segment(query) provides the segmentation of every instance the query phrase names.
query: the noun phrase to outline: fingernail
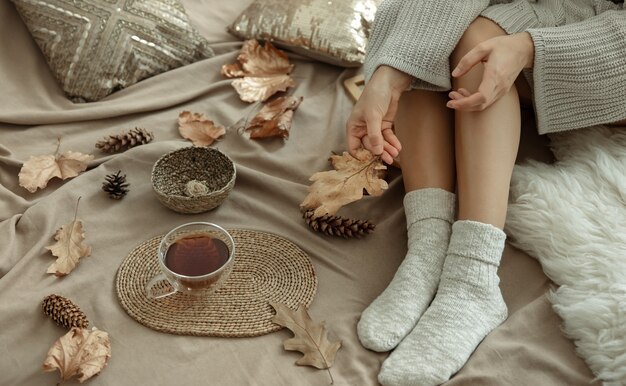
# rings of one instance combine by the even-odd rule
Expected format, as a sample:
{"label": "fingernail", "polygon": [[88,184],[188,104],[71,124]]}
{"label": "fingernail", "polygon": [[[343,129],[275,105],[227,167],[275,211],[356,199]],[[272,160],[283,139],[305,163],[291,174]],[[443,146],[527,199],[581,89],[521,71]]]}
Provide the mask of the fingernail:
{"label": "fingernail", "polygon": [[461,71],[457,68],[455,68],[452,72],[452,76],[457,76],[460,72]]}
{"label": "fingernail", "polygon": [[451,108],[453,108],[453,104],[452,101],[448,101],[450,102],[447,102],[446,107]]}

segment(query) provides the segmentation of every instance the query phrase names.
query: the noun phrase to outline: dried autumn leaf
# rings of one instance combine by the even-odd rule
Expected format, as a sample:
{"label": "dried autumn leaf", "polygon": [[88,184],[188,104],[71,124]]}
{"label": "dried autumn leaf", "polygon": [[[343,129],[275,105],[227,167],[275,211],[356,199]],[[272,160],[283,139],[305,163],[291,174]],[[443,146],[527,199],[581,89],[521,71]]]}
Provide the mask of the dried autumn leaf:
{"label": "dried autumn leaf", "polygon": [[271,43],[266,41],[264,46],[261,46],[257,40],[248,40],[244,42],[237,59],[240,63],[228,64],[222,65],[221,74],[227,77],[254,76],[256,77],[261,76],[286,75],[292,71],[293,66],[284,52],[274,47]]}
{"label": "dried autumn leaf", "polygon": [[91,255],[91,246],[84,244],[85,235],[82,221],[76,219],[78,207],[78,202],[73,222],[60,227],[55,234],[54,238],[57,242],[54,244],[46,247],[53,255],[57,257],[56,261],[48,267],[47,273],[51,273],[57,276],[64,276],[68,274],[75,268],[78,263],[80,258]]}
{"label": "dried autumn leaf", "polygon": [[221,74],[226,77],[229,78],[242,77],[246,75],[246,73],[241,66],[240,63],[233,63],[231,64],[224,64],[221,69]]}
{"label": "dried autumn leaf", "polygon": [[280,97],[264,105],[262,109],[258,112],[244,129],[250,134],[250,138],[264,138],[278,136],[276,137],[288,138],[291,127],[294,112],[298,107],[303,99],[302,97],[297,97],[290,96],[286,97]]}
{"label": "dried autumn leaf", "polygon": [[277,76],[259,77],[244,77],[239,79],[235,79],[232,84],[240,96],[241,100],[248,102],[252,102],[265,101],[279,91],[286,91],[288,87],[293,87],[295,84],[292,78],[287,75],[275,75]]}
{"label": "dried autumn leaf", "polygon": [[106,365],[108,360],[111,356],[111,347],[108,333],[100,330],[94,327],[91,330],[73,327],[68,333],[58,339],[49,350],[43,364],[43,372],[49,372],[59,370],[62,382],[76,376],[81,383],[99,373]]}
{"label": "dried autumn leaf", "polygon": [[239,63],[222,65],[221,74],[229,78],[244,77],[239,79],[235,79],[232,84],[243,101],[250,102],[264,101],[279,91],[285,91],[290,87],[296,86],[289,74],[293,68],[284,52],[275,48],[271,43],[267,42],[262,46],[255,40],[249,40],[244,42],[243,46],[237,58]]}
{"label": "dried autumn leaf", "polygon": [[285,350],[295,351],[299,351],[305,355],[296,361],[296,365],[306,365],[315,367],[319,369],[329,369],[333,364],[337,352],[341,346],[341,340],[330,340],[328,337],[328,331],[323,324],[313,322],[308,313],[305,306],[301,304],[295,312],[282,303],[270,302],[270,304],[276,311],[276,315],[272,318],[272,322],[287,328],[294,333],[294,337],[284,341],[283,345]]}
{"label": "dried autumn leaf", "polygon": [[182,111],[179,115],[178,121],[179,123],[179,131],[182,137],[191,141],[196,146],[202,147],[211,145],[215,140],[224,135],[226,131],[224,127],[216,124],[207,118],[201,113],[194,113],[187,111]]}
{"label": "dried autumn leaf", "polygon": [[52,155],[32,156],[25,162],[20,171],[19,176],[19,185],[25,188],[32,193],[41,188],[45,188],[50,180],[55,177],[63,179],[63,180],[77,176],[87,168],[88,162],[92,160],[94,156],[71,151],[68,151],[60,155]]}
{"label": "dried autumn leaf", "polygon": [[330,160],[335,170],[314,173],[309,179],[314,182],[309,188],[309,193],[300,205],[303,210],[314,210],[313,219],[325,214],[334,215],[343,206],[362,198],[364,188],[371,196],[380,196],[388,186],[387,182],[383,179],[381,173],[386,167],[378,157],[374,157],[372,153],[365,149],[358,149],[354,157],[347,152],[340,156],[336,155],[331,156]]}

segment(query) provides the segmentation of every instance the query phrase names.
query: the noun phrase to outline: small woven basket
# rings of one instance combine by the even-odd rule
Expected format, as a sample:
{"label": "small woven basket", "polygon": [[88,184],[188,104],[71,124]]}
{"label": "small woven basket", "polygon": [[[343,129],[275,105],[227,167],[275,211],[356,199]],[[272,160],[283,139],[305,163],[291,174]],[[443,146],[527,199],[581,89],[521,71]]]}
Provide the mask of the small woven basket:
{"label": "small woven basket", "polygon": [[153,188],[160,202],[167,207],[175,211],[186,214],[204,212],[216,208],[224,201],[234,186],[236,175],[235,165],[230,158],[216,149],[200,147],[186,147],[168,153],[159,158],[153,166],[151,178]]}

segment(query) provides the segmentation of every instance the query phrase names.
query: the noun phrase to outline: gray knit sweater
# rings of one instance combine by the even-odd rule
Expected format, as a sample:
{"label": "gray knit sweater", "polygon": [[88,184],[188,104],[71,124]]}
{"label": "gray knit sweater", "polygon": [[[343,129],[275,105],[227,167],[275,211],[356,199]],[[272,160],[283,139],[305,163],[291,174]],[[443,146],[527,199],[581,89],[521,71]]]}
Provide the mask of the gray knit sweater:
{"label": "gray knit sweater", "polygon": [[508,33],[528,31],[534,40],[535,58],[533,70],[527,74],[533,88],[538,130],[542,134],[608,123],[626,119],[626,12],[623,5],[604,0],[569,0],[561,1],[539,0],[492,1],[486,0],[384,0],[378,9],[369,42],[364,68],[366,79],[370,78],[375,69],[381,65],[388,65],[416,77],[413,88],[442,91],[451,89],[449,57],[466,28],[478,16],[484,16],[496,22]]}

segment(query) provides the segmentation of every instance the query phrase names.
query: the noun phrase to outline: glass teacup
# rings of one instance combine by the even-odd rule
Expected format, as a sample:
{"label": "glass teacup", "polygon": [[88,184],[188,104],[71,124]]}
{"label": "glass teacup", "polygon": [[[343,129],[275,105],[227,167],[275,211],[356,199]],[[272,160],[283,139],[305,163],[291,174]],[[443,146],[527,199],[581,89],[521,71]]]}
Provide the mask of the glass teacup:
{"label": "glass teacup", "polygon": [[178,226],[166,234],[161,241],[157,253],[160,273],[149,281],[146,287],[148,297],[155,299],[162,298],[178,292],[189,295],[208,296],[217,290],[229,276],[234,262],[235,248],[232,236],[223,228],[215,224],[206,222],[193,222]]}

